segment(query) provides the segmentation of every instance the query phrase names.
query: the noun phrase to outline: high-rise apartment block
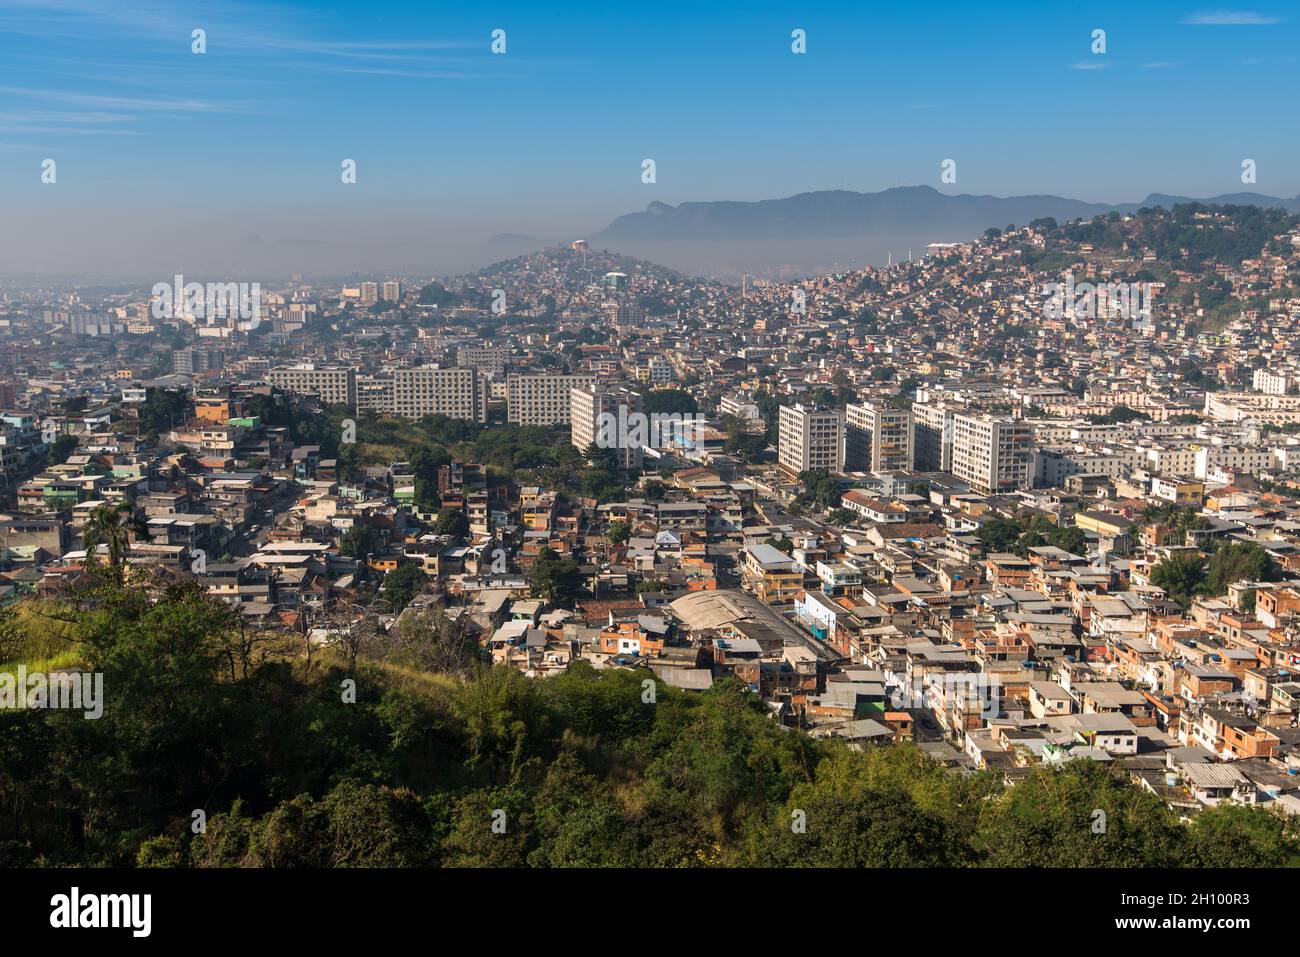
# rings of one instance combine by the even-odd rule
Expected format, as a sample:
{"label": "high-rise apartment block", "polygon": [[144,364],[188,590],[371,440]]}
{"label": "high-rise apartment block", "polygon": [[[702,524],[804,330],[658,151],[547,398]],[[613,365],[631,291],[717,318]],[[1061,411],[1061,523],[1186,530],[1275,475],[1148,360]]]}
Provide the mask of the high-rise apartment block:
{"label": "high-rise apartment block", "polygon": [[969,484],[973,490],[981,494],[1001,494],[1032,486],[1034,472],[1032,430],[1027,423],[1006,418],[984,415],[956,414],[953,421],[953,475]]}
{"label": "high-rise apartment block", "polygon": [[1295,385],[1296,380],[1284,373],[1278,373],[1266,368],[1254,369],[1252,376],[1252,386],[1254,390],[1269,395],[1287,395]]}
{"label": "high-rise apartment block", "polygon": [[355,370],[347,367],[318,366],[313,363],[301,363],[273,368],[268,371],[268,380],[275,386],[285,391],[316,396],[324,404],[355,406],[356,398]]}
{"label": "high-rise apartment block", "polygon": [[374,375],[357,375],[356,380],[356,411],[361,412],[369,412],[379,415],[391,414],[394,406],[393,379],[391,372],[387,371]]}
{"label": "high-rise apartment block", "polygon": [[429,415],[444,415],[450,418],[486,423],[488,395],[487,379],[474,368],[415,367],[392,369],[392,412],[399,416],[416,419]]}
{"label": "high-rise apartment block", "polygon": [[780,467],[791,477],[809,469],[823,469],[832,473],[842,472],[843,465],[844,414],[837,410],[820,410],[801,404],[780,407],[778,456]]}
{"label": "high-rise apartment block", "polygon": [[487,422],[488,379],[473,368],[422,367],[387,369],[372,375],[358,375],[355,369],[302,364],[269,369],[268,379],[279,388],[296,393],[314,395],[327,404],[345,404],[361,412],[417,419],[430,415],[440,415],[477,422]]}
{"label": "high-rise apartment block", "polygon": [[571,389],[571,443],[583,452],[591,445],[613,449],[617,454],[622,468],[637,471],[642,467],[644,444],[650,441],[648,427],[644,424],[642,394],[625,388],[608,388],[595,383],[585,387]]}
{"label": "high-rise apartment block", "polygon": [[202,345],[193,345],[173,351],[173,369],[174,373],[189,375],[221,368],[223,361],[221,348]]}
{"label": "high-rise apartment block", "polygon": [[844,469],[852,471],[910,471],[913,466],[912,420],[910,411],[897,409],[881,403],[870,402],[861,404],[849,404],[845,411],[845,438]]}
{"label": "high-rise apartment block", "polygon": [[956,412],[940,403],[934,404],[913,403],[911,410],[913,421],[914,465],[919,470],[952,472],[953,456],[953,422]]}
{"label": "high-rise apartment block", "polygon": [[504,347],[464,346],[457,349],[457,365],[466,368],[473,367],[496,378],[504,374],[510,350]]}
{"label": "high-rise apartment block", "polygon": [[566,424],[570,422],[571,391],[576,388],[585,388],[597,382],[597,376],[589,374],[563,375],[559,374],[517,374],[509,376],[507,382],[508,422],[513,424],[542,426],[558,424]]}

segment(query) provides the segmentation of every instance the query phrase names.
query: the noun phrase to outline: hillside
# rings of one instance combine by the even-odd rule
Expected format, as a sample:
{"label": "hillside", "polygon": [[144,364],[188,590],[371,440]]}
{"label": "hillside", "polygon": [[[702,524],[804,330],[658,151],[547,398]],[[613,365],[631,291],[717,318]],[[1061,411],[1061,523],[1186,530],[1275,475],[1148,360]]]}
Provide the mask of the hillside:
{"label": "hillside", "polygon": [[1159,797],[1132,787],[1117,772],[1089,761],[1035,768],[1013,789],[989,773],[965,777],[948,772],[908,745],[861,750],[777,728],[742,685],[729,681],[693,696],[670,689],[646,672],[579,668],[545,682],[467,662],[461,675],[433,674],[416,666],[422,654],[457,639],[435,620],[402,635],[401,648],[357,645],[306,658],[293,642],[246,634],[226,609],[204,599],[195,586],[159,584],[125,591],[105,585],[83,605],[61,610],[74,629],[77,653],[104,676],[107,702],[100,721],[65,711],[0,711],[0,803],[0,863],[8,865],[285,866],[1125,866],[1271,866],[1300,864],[1298,825],[1262,809],[1222,805],[1183,825]]}

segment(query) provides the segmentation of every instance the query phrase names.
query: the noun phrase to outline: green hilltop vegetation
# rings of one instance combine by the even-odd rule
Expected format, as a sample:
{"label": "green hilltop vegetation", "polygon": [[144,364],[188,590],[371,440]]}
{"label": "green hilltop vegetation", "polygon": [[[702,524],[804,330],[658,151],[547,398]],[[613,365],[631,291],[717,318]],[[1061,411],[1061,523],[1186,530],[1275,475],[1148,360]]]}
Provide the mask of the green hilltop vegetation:
{"label": "green hilltop vegetation", "polygon": [[[537,426],[499,425],[488,428],[478,423],[436,415],[416,421],[401,418],[352,413],[345,407],[333,407],[318,415],[306,414],[295,398],[285,393],[254,397],[248,414],[259,416],[266,425],[286,427],[295,445],[319,445],[324,456],[337,458],[339,478],[346,483],[362,480],[367,466],[406,461],[414,474],[417,506],[434,511],[440,505],[437,493],[438,469],[455,459],[485,464],[493,475],[522,484],[536,484],[569,494],[607,500],[618,497],[624,489],[624,477],[605,460],[594,461],[570,443],[569,426]],[[346,418],[356,422],[356,442],[347,445],[340,442]]]}
{"label": "green hilltop vegetation", "polygon": [[[1144,207],[1128,220],[1116,212],[1061,224],[1052,219],[1035,220],[1029,224],[1042,230],[1047,241],[1046,251],[1085,244],[1110,253],[1137,253],[1143,248],[1150,248],[1161,262],[1192,270],[1218,263],[1235,266],[1266,251],[1281,252],[1275,238],[1300,224],[1300,216],[1273,207],[1212,205],[1199,203],[1184,203],[1167,210],[1160,207]],[[1026,248],[1026,255],[1044,256],[1044,252]]]}
{"label": "green hilltop vegetation", "polygon": [[[1268,301],[1264,295],[1234,295],[1232,284],[1215,274],[1216,264],[1238,269],[1244,261],[1268,253],[1283,253],[1285,240],[1277,239],[1300,223],[1300,216],[1275,208],[1184,203],[1170,209],[1142,207],[1128,220],[1116,212],[1058,225],[1051,217],[1029,224],[1041,230],[1045,244],[1042,249],[1028,244],[1020,246],[1021,261],[1031,269],[1064,272],[1083,263],[1089,257],[1079,252],[1080,245],[1093,245],[1095,255],[1131,256],[1135,263],[1127,281],[1165,283],[1160,300],[1190,308],[1194,299],[1205,313],[1193,324],[1198,332],[1220,332],[1246,309],[1267,311]],[[1300,294],[1300,269],[1288,276],[1290,285]],[[1158,258],[1146,263],[1139,256],[1148,249]],[[1194,283],[1175,274],[1176,270],[1197,275]]]}
{"label": "green hilltop vegetation", "polygon": [[[104,674],[105,713],[96,721],[70,711],[0,711],[0,866],[846,866],[1279,866],[1300,864],[1298,822],[1260,807],[1220,806],[1183,823],[1159,797],[1130,785],[1121,772],[1083,759],[1058,768],[1037,766],[1014,788],[987,773],[964,776],[946,770],[909,745],[860,750],[776,726],[753,695],[731,680],[698,695],[672,690],[646,671],[574,669],[566,675],[537,681],[445,651],[450,632],[438,627],[417,630],[388,661],[353,650],[306,653],[301,641],[247,634],[232,611],[204,597],[196,584],[159,581],[125,589],[108,582],[70,602],[6,615],[0,624],[11,651],[29,641],[65,642],[84,666]],[[455,664],[437,673],[419,663],[440,660]]]}

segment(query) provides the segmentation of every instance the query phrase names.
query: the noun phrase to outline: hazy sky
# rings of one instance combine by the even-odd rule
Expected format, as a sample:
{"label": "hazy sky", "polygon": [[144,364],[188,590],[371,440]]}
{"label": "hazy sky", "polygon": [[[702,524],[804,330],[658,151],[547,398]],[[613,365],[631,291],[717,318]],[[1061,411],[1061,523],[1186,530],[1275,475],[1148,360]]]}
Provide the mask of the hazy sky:
{"label": "hazy sky", "polygon": [[[482,259],[481,242],[502,231],[564,238],[592,232],[653,200],[763,199],[829,187],[866,191],[925,182],[949,192],[1012,194],[1047,192],[1093,201],[1136,201],[1154,191],[1201,196],[1244,190],[1287,196],[1300,194],[1297,13],[1283,3],[1228,8],[1178,4],[954,3],[563,3],[328,2],[263,4],[136,0],[0,0],[0,271],[141,276],[225,268],[363,269],[444,273]],[[1245,157],[1257,161],[1258,182],[1243,186],[1239,173]],[[957,184],[940,184],[940,162],[957,160]],[[343,159],[357,161],[357,184],[339,182]],[[807,54],[791,53],[791,30],[806,30]],[[657,163],[657,184],[641,183],[642,159]],[[506,30],[506,54],[491,53],[491,32]],[[190,52],[195,28],[206,30],[207,53]],[[55,159],[57,183],[40,182],[44,159]],[[1106,30],[1106,54],[1091,52],[1095,28]]]}

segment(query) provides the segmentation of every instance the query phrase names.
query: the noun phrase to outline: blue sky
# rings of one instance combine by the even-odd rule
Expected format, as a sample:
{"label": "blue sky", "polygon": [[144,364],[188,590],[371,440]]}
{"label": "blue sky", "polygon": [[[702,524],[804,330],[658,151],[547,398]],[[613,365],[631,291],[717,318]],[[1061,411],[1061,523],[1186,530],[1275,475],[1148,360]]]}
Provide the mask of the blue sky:
{"label": "blue sky", "polygon": [[[1289,197],[1300,193],[1297,16],[1287,5],[1111,4],[828,3],[450,4],[399,2],[271,4],[133,0],[0,0],[0,203],[15,214],[0,229],[0,252],[47,253],[59,235],[72,261],[97,243],[114,254],[155,241],[159,232],[200,230],[221,236],[483,238],[499,232],[563,235],[590,231],[653,200],[758,199],[829,187],[868,190],[925,182],[948,191],[999,194],[1047,192],[1095,201],[1135,201],[1154,191],[1203,195],[1247,189]],[[340,161],[358,163],[358,184],[339,183]],[[957,160],[957,184],[940,184],[940,162]],[[1257,161],[1258,184],[1241,185],[1243,158]],[[57,160],[57,185],[39,182],[44,158]],[[505,56],[489,52],[494,28],[508,31]],[[792,54],[790,32],[807,30],[807,54]],[[190,53],[194,28],[207,30],[207,53]],[[641,183],[641,160],[657,163],[657,184]],[[1106,54],[1090,52],[1094,28],[1106,30]]]}

